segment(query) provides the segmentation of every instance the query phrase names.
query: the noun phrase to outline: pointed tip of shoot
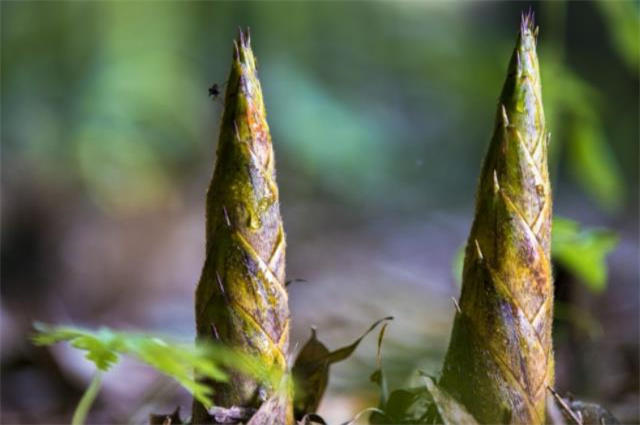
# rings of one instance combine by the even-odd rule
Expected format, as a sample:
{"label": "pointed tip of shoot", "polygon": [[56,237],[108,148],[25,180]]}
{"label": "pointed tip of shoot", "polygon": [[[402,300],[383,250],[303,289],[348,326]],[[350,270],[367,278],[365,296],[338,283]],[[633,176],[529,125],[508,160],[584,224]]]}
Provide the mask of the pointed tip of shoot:
{"label": "pointed tip of shoot", "polygon": [[524,106],[530,104],[528,99],[524,99],[534,92],[539,92],[540,85],[539,68],[536,50],[537,50],[537,43],[536,38],[539,30],[534,25],[534,13],[530,8],[529,12],[523,13],[521,17],[520,30],[509,66],[509,70],[500,100],[505,107],[508,113],[509,122],[512,124],[518,120],[513,114],[524,111]]}
{"label": "pointed tip of shoot", "polygon": [[[539,32],[539,27],[535,23],[535,13],[531,7],[529,7],[528,11],[522,11],[521,16],[517,46],[517,50],[520,50],[520,54],[522,54],[529,50],[535,50],[536,45]],[[518,61],[518,69],[521,66],[522,62]]]}
{"label": "pointed tip of shoot", "polygon": [[251,47],[251,36],[249,27],[243,30],[240,26],[238,29],[238,36],[233,42],[234,48],[234,52],[233,56],[234,60],[253,66],[255,66],[255,61]]}
{"label": "pointed tip of shoot", "polygon": [[520,32],[522,36],[528,31],[532,33],[534,32],[535,24],[535,13],[530,5],[527,12],[522,11],[521,15]]}
{"label": "pointed tip of shoot", "polygon": [[250,48],[250,29],[251,28],[247,27],[243,31],[243,28],[239,26],[238,31],[238,44],[244,48]]}
{"label": "pointed tip of shoot", "polygon": [[535,47],[539,31],[539,27],[535,23],[535,13],[531,7],[529,7],[528,12],[521,12],[521,18],[519,32],[518,43],[524,51]]}

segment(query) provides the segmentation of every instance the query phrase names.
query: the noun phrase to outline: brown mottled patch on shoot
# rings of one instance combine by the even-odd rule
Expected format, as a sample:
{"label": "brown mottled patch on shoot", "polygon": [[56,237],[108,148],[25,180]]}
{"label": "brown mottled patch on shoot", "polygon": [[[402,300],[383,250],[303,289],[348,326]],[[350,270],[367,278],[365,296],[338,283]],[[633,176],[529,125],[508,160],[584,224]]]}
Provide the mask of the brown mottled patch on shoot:
{"label": "brown mottled patch on shoot", "polygon": [[551,339],[553,288],[550,264],[551,194],[547,168],[547,151],[549,136],[546,128],[542,102],[538,61],[536,53],[537,32],[531,12],[522,17],[520,31],[499,102],[494,132],[484,163],[479,183],[474,221],[467,244],[464,267],[462,292],[440,384],[466,406],[480,423],[544,424],[546,388],[553,385],[554,365]]}
{"label": "brown mottled patch on shoot", "polygon": [[[215,340],[260,359],[265,366],[286,372],[287,366],[286,354],[289,342],[289,313],[287,292],[285,288],[285,237],[279,205],[279,197],[271,138],[249,34],[241,32],[234,44],[233,60],[225,95],[225,105],[218,144],[216,166],[207,195],[206,208],[206,259],[196,293],[196,315],[197,335],[199,340]],[[215,404],[221,406],[238,406],[259,408],[262,403],[274,396],[275,390],[248,376],[233,372],[228,383],[212,383]],[[194,401],[194,424],[208,420],[205,407]],[[290,406],[286,411],[286,422],[293,420]],[[284,423],[285,419],[273,419],[275,423]]]}

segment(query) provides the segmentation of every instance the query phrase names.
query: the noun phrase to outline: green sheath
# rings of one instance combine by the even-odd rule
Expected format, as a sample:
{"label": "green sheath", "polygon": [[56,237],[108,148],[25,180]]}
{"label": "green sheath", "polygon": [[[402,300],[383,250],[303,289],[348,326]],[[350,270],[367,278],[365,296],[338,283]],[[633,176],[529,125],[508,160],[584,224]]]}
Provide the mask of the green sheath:
{"label": "green sheath", "polygon": [[[286,354],[289,342],[289,325],[290,317],[287,292],[285,286],[285,235],[280,213],[278,187],[275,178],[274,154],[254,56],[250,46],[249,34],[242,33],[234,43],[233,61],[225,95],[225,104],[218,145],[216,166],[207,195],[206,210],[206,259],[197,289],[195,308],[198,340],[214,340],[256,357],[266,368],[287,369]],[[223,407],[240,406],[257,408],[274,393],[275,389],[265,388],[253,378],[233,371],[228,383],[212,383],[215,404]],[[194,402],[193,423],[206,422],[208,415],[200,403]]]}
{"label": "green sheath", "polygon": [[532,14],[522,16],[521,28],[500,98],[494,132],[484,163],[478,189],[475,216],[466,249],[462,291],[441,379],[439,384],[465,405],[480,423],[544,424],[547,386],[554,386],[554,365],[551,334],[553,303],[553,286],[550,262],[550,245],[552,200],[547,165],[548,132],[545,126],[538,61],[536,53],[537,31],[534,27]]}

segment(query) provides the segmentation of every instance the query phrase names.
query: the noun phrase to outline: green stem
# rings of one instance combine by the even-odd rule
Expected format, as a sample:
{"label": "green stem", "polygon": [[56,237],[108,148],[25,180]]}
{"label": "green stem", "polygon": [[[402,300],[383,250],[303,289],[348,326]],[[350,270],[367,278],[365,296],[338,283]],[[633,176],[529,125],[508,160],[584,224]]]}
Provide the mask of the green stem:
{"label": "green stem", "polygon": [[71,424],[74,425],[84,425],[88,413],[100,390],[102,382],[102,372],[97,369],[89,385],[80,400],[74,412]]}

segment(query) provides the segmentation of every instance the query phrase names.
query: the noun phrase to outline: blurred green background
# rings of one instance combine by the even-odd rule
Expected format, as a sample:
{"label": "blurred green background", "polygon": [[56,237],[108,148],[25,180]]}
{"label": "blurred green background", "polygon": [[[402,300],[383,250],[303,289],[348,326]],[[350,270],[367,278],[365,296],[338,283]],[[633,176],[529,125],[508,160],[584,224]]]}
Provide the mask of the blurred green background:
{"label": "blurred green background", "polygon": [[[445,350],[453,314],[452,298],[458,291],[453,263],[470,227],[476,181],[493,124],[496,103],[519,25],[520,14],[530,3],[504,2],[6,2],[1,2],[2,246],[2,423],[65,423],[91,373],[90,365],[64,347],[34,349],[26,338],[33,320],[151,330],[190,339],[193,335],[193,294],[204,256],[204,196],[213,165],[222,101],[209,98],[206,90],[212,83],[225,84],[237,26],[250,26],[275,147],[288,245],[288,277],[308,280],[289,287],[293,320],[292,346],[305,342],[311,325],[318,325],[319,335],[332,349],[353,339],[374,319],[391,314],[397,317],[387,331],[383,362],[395,387],[412,381],[416,367],[437,374]],[[539,45],[545,109],[552,136],[551,170],[556,213],[591,227],[611,229],[571,233],[571,225],[562,227],[585,251],[568,250],[556,267],[557,307],[555,332],[558,390],[603,403],[622,419],[638,423],[638,313],[639,3],[623,1],[594,2],[531,2],[540,28]],[[149,411],[181,405],[189,411],[188,395],[149,370],[124,362],[108,375],[91,421],[98,423],[144,422]],[[367,378],[375,366],[375,337],[368,338],[353,358],[334,368],[322,412],[330,423],[346,420],[361,408],[376,403],[376,388]],[[619,242],[608,260],[608,276],[593,255],[612,248],[613,231]]]}

